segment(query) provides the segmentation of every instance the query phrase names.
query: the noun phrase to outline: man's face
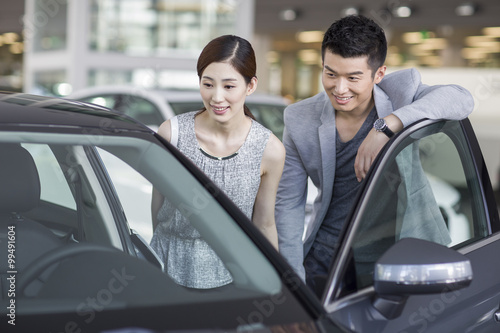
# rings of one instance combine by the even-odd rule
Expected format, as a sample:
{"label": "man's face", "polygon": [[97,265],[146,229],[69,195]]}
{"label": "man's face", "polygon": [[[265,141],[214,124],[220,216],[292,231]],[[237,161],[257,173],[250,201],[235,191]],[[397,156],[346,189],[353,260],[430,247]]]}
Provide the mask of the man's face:
{"label": "man's face", "polygon": [[342,112],[352,112],[353,114],[360,115],[367,111],[367,109],[372,107],[372,94],[374,85],[380,82],[384,76],[386,68],[385,66],[379,67],[373,77],[372,70],[368,64],[368,57],[364,56],[355,58],[344,58],[327,50],[324,57],[322,79],[323,86],[335,110]]}

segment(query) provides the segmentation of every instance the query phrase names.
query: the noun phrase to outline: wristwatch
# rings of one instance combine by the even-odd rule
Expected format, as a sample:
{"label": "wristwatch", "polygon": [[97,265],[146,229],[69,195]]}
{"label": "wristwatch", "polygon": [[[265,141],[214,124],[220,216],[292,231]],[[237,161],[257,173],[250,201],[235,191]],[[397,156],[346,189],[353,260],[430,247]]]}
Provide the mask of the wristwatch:
{"label": "wristwatch", "polygon": [[389,129],[385,120],[386,119],[380,118],[376,120],[373,125],[374,129],[379,132],[383,132],[385,134],[390,138],[393,136],[394,136],[394,132],[393,132]]}

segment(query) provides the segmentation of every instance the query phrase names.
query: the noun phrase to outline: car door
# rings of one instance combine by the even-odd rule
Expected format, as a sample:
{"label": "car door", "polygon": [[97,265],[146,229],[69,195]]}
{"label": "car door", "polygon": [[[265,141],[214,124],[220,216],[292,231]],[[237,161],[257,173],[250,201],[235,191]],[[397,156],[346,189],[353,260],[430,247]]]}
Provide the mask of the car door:
{"label": "car door", "polygon": [[[490,182],[480,149],[469,121],[422,121],[407,128],[387,144],[375,162],[359,193],[342,235],[323,300],[330,317],[356,332],[490,332],[499,330],[500,277],[500,238],[498,212]],[[472,268],[471,281],[449,280],[436,282],[432,289],[427,276],[414,276],[410,286],[406,280],[396,281],[391,292],[380,287],[385,277],[379,273],[389,256],[395,265],[406,266],[407,272],[416,267],[448,265],[437,258],[443,254],[457,257]],[[404,239],[419,240],[420,248],[406,243],[404,251],[398,248]],[[395,292],[400,288],[412,287],[404,292]],[[459,269],[449,273],[457,277]]]}

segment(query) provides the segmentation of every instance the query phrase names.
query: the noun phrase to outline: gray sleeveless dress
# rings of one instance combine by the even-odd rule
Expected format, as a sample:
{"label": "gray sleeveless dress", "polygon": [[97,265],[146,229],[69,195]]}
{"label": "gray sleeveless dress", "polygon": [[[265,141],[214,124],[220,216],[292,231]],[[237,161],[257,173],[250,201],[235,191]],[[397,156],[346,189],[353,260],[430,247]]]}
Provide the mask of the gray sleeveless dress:
{"label": "gray sleeveless dress", "polygon": [[[260,183],[260,169],[263,153],[271,132],[257,122],[252,120],[251,128],[244,143],[235,154],[222,158],[213,157],[200,149],[194,130],[194,119],[197,111],[178,115],[178,140],[177,147],[201,169],[251,220],[255,200]],[[152,237],[151,245],[163,261],[170,277],[179,284],[191,288],[206,289],[218,287],[231,283],[232,278],[220,259],[185,217],[166,200],[165,200],[157,216],[159,223]]]}

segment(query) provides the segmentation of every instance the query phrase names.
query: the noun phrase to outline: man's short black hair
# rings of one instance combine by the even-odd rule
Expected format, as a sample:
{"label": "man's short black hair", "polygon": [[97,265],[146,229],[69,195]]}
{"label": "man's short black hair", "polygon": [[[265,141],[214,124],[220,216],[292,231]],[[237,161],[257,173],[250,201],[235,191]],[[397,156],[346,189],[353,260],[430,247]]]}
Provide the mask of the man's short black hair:
{"label": "man's short black hair", "polygon": [[384,31],[381,27],[372,20],[362,15],[350,15],[334,22],[325,33],[322,44],[322,59],[324,60],[325,53],[327,50],[344,58],[351,58],[364,56],[368,56],[368,64],[372,70],[373,76],[377,69],[384,64],[387,52],[387,43]]}

